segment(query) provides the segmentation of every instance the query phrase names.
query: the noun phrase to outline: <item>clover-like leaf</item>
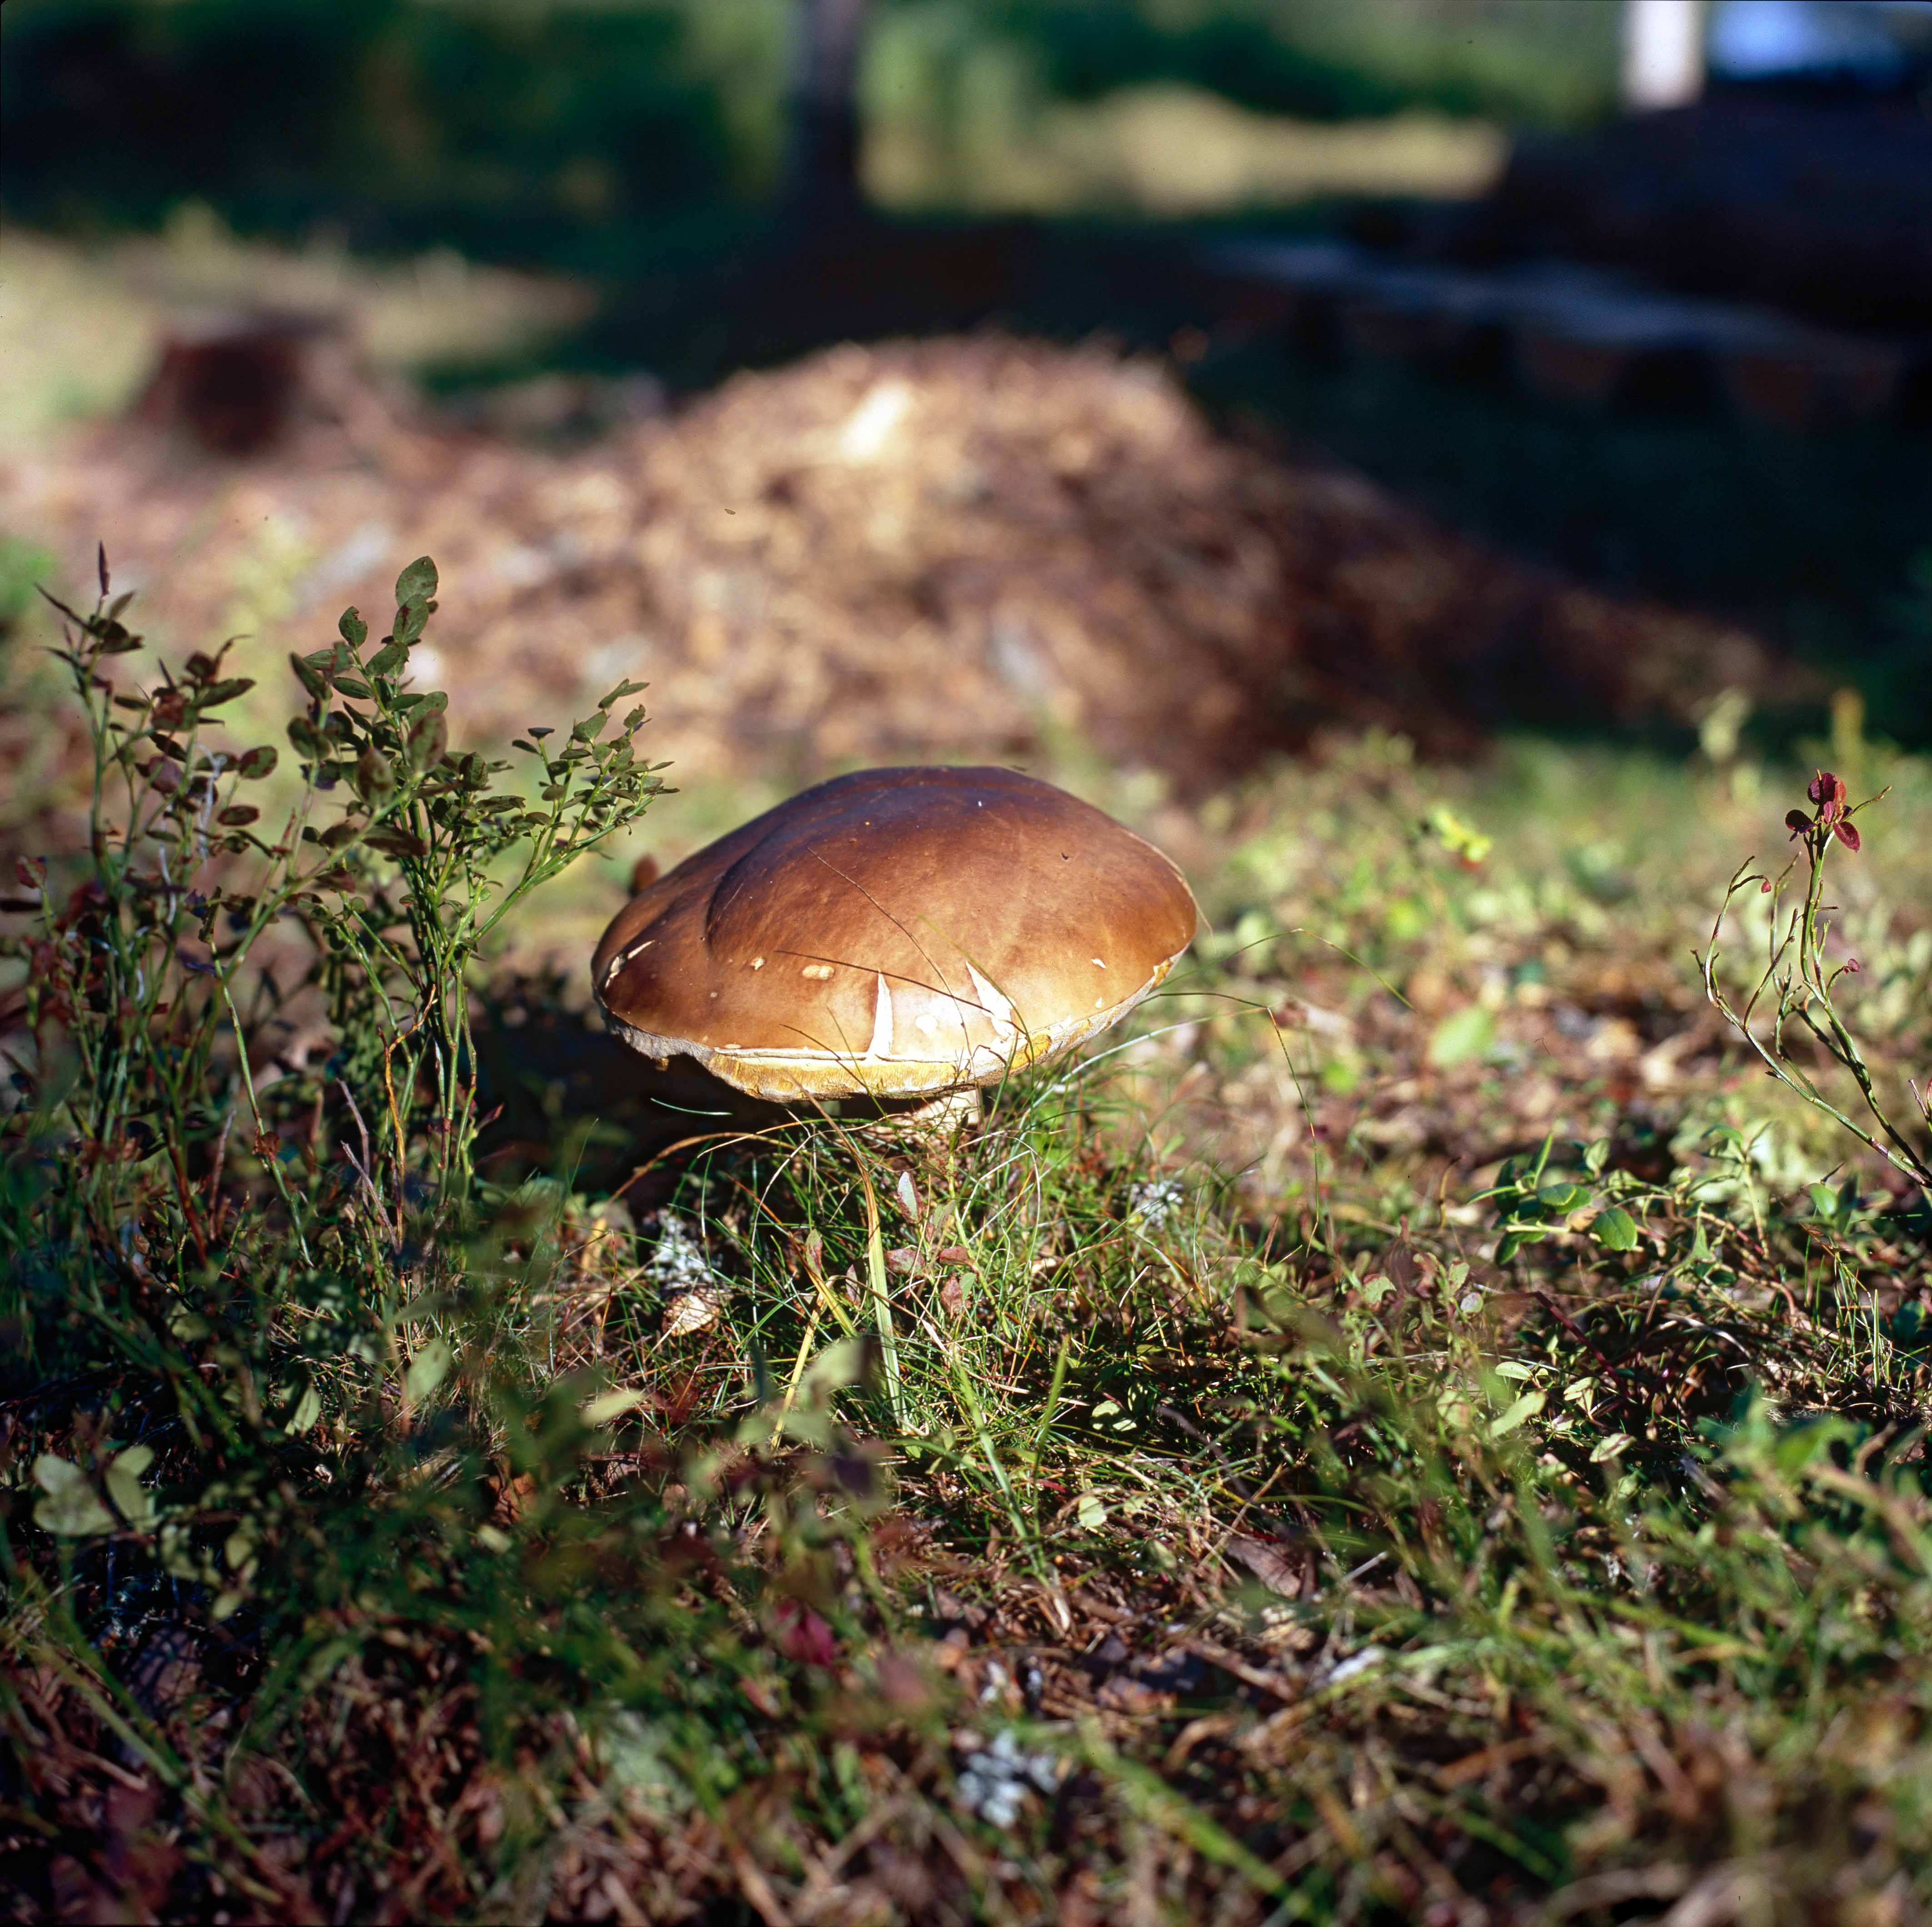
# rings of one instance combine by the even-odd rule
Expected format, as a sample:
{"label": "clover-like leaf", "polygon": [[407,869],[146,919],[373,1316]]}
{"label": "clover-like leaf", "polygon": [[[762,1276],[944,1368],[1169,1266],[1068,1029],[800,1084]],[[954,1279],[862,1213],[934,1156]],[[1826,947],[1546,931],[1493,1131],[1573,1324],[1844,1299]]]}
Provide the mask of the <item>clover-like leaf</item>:
{"label": "clover-like leaf", "polygon": [[151,1465],[154,1454],[151,1447],[143,1445],[130,1447],[116,1455],[106,1472],[105,1481],[109,1496],[129,1526],[141,1531],[151,1530],[158,1522],[159,1513],[152,1493],[141,1484],[141,1478]]}
{"label": "clover-like leaf", "polygon": [[117,1529],[116,1520],[80,1466],[50,1454],[42,1454],[32,1466],[34,1481],[46,1495],[35,1506],[34,1517],[40,1528],[62,1538],[95,1537]]}

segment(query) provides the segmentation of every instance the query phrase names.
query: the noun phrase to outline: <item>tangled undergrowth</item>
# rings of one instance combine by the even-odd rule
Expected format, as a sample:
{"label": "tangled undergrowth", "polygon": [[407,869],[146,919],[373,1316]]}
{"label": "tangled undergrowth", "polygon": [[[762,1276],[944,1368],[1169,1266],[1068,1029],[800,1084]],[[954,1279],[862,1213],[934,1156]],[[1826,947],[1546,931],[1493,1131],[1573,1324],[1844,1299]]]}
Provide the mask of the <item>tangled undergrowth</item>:
{"label": "tangled undergrowth", "polygon": [[[1602,836],[1544,862],[1550,808],[1490,839],[1453,784],[1372,739],[1228,803],[1220,933],[1144,1034],[1095,1061],[995,1093],[982,1130],[939,1148],[844,1120],[690,1118],[645,1155],[624,1109],[580,1102],[608,1073],[548,986],[488,982],[491,920],[658,792],[611,701],[561,739],[530,731],[515,768],[456,754],[406,669],[436,587],[424,563],[400,579],[394,627],[298,658],[295,772],[221,743],[218,656],[148,691],[112,687],[122,609],[71,617],[69,662],[99,755],[92,855],[17,886],[4,1147],[0,1886],[11,1917],[1162,1921],[1918,1921],[1932,1905],[1932,1532],[1923,1447],[1932,1373],[1924,1142],[1900,1072],[1932,1061],[1926,927],[1868,880],[1888,844],[1922,850],[1932,785],[1903,758],[1845,884],[1858,974],[1815,891],[1791,923],[1777,893],[1746,893],[1707,951],[1712,995],[1748,1015],[1738,920],[1784,975],[1777,1060],[1847,1105],[1829,1050],[1841,1023],[1908,1162],[1854,1161],[1769,1100],[1684,950],[1704,935],[1684,891],[1744,773],[1630,773],[1630,794],[1669,819],[1630,869]],[[1845,797],[1819,776],[1800,851],[1818,875]]]}

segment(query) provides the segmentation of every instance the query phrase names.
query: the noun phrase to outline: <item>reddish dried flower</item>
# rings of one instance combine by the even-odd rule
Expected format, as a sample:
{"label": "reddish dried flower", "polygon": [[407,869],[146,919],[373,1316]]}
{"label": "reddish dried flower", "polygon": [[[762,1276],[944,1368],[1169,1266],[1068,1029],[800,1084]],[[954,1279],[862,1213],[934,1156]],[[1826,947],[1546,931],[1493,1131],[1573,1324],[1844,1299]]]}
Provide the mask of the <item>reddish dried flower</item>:
{"label": "reddish dried flower", "polygon": [[1834,773],[1820,770],[1808,787],[1808,796],[1816,807],[1814,814],[1808,819],[1801,810],[1790,811],[1785,819],[1793,839],[1820,830],[1827,830],[1855,852],[1861,848],[1860,834],[1847,818],[1846,784]]}

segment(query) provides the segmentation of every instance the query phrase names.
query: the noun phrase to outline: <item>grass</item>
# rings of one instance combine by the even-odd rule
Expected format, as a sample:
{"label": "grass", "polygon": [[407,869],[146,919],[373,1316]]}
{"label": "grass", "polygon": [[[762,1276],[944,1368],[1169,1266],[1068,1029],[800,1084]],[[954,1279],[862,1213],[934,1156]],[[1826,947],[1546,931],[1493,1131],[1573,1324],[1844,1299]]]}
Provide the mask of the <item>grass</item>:
{"label": "grass", "polygon": [[876,206],[896,212],[1058,217],[1123,215],[1169,219],[1234,215],[1343,195],[1472,197],[1493,188],[1507,158],[1507,137],[1497,126],[1414,111],[1336,125],[1256,114],[1206,91],[1174,83],[1120,89],[1098,102],[1033,103],[997,62],[962,75],[962,89],[986,98],[947,139],[926,116],[878,114],[866,147],[865,187]]}
{"label": "grass", "polygon": [[[474,797],[428,752],[388,751],[393,788],[361,767],[368,737],[411,692],[326,651],[308,659],[291,747],[316,782],[357,753],[310,822],[351,825],[328,855],[358,887],[293,886],[309,935],[265,982],[262,952],[197,945],[164,832],[20,886],[0,1238],[5,1240],[0,1848],[15,1916],[1153,1921],[1914,1920],[1932,1907],[1932,1512],[1924,1496],[1928,1199],[1750,1064],[1690,962],[1738,858],[1780,847],[1803,779],[1755,764],[1723,728],[1688,764],[1520,740],[1472,772],[1419,768],[1399,740],[1350,741],[1214,801],[1188,833],[1213,931],[1142,1029],[1092,1061],[999,1089],[982,1130],[938,1146],[836,1120],[679,1116],[644,1149],[643,1114],[558,986],[456,957],[439,934],[500,870],[416,873],[406,810],[440,809],[432,850],[472,834]],[[1859,795],[1892,785],[1833,866],[1830,960],[1862,959],[1840,1005],[1888,1103],[1932,1058],[1931,768],[1866,737],[1845,708],[1829,755]],[[116,714],[190,804],[218,732],[212,668],[182,677],[198,734],[141,706],[95,713],[110,775]],[[1714,982],[1745,996],[1771,899],[1732,908]],[[246,848],[206,852],[226,898],[248,893],[234,866],[290,861]],[[111,976],[146,932],[145,1016]],[[399,584],[403,644],[428,614],[421,576]]]}
{"label": "grass", "polygon": [[425,253],[412,261],[373,268],[322,239],[296,251],[238,241],[204,203],[180,205],[158,236],[124,236],[81,246],[13,227],[0,228],[0,266],[8,294],[0,335],[11,377],[0,401],[0,443],[25,453],[68,420],[119,412],[136,401],[171,315],[193,309],[284,308],[340,320],[358,356],[391,378],[430,362],[451,367],[527,354],[586,319],[595,299],[581,284],[478,266],[447,250]]}

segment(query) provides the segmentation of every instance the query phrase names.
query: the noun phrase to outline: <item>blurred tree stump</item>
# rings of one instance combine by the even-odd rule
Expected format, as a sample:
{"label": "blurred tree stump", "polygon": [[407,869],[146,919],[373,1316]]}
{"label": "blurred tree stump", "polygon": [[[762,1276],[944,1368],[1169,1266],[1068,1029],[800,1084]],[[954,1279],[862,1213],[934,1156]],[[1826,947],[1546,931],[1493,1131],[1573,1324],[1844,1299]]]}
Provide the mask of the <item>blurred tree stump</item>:
{"label": "blurred tree stump", "polygon": [[137,418],[153,427],[178,434],[212,455],[236,460],[262,455],[283,444],[304,428],[321,425],[344,433],[359,458],[387,463],[404,433],[370,372],[362,364],[343,317],[332,312],[250,307],[206,310],[178,317],[163,338],[154,372],[135,407]]}

